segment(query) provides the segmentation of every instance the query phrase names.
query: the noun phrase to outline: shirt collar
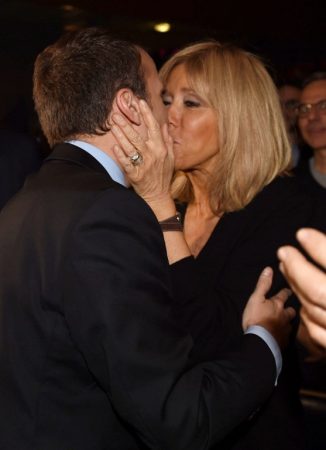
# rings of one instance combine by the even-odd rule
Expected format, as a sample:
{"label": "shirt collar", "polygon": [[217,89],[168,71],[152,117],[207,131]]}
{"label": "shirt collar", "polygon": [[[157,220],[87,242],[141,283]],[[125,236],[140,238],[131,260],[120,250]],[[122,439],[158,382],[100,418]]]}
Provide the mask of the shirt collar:
{"label": "shirt collar", "polygon": [[74,145],[82,149],[95,158],[104,168],[113,180],[126,187],[128,187],[128,184],[126,180],[123,172],[116,162],[108,155],[103,151],[96,147],[84,141],[76,140],[68,140],[67,143]]}

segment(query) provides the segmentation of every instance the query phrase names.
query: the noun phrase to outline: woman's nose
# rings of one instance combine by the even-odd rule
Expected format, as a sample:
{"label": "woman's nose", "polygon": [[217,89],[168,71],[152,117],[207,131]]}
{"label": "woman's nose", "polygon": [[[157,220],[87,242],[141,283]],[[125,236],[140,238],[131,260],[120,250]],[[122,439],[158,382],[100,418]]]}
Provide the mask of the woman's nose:
{"label": "woman's nose", "polygon": [[168,109],[168,124],[173,126],[177,126],[179,122],[180,116],[180,115],[175,105],[171,104]]}

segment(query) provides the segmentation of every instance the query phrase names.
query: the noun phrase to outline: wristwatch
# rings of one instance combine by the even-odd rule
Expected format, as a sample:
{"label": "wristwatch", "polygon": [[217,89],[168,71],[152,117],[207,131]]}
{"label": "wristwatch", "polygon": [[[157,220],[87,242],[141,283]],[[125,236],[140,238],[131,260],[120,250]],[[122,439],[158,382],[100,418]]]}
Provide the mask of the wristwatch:
{"label": "wristwatch", "polygon": [[159,223],[163,232],[166,231],[183,231],[183,226],[182,222],[181,215],[178,211],[174,216],[168,218],[162,221],[159,221]]}

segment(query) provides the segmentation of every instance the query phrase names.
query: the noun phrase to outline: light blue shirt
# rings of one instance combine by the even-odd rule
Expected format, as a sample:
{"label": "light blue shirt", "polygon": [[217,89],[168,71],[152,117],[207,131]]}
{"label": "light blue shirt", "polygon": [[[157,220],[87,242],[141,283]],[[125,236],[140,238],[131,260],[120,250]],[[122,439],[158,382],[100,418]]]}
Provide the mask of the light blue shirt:
{"label": "light blue shirt", "polygon": [[82,149],[88,153],[96,159],[104,168],[113,180],[122,185],[128,188],[128,184],[126,180],[123,172],[116,162],[106,153],[98,148],[86,142],[78,140],[65,141]]}
{"label": "light blue shirt", "polygon": [[249,327],[245,332],[245,334],[254,334],[259,336],[268,346],[273,354],[275,360],[276,368],[276,376],[275,385],[277,385],[277,380],[282,368],[282,357],[279,346],[273,336],[262,326],[255,325]]}

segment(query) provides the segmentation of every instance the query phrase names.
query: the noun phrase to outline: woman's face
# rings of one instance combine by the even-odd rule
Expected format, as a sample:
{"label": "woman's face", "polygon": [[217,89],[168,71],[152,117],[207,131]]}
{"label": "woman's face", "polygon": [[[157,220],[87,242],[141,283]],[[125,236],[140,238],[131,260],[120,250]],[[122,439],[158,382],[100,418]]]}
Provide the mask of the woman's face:
{"label": "woman's face", "polygon": [[178,170],[191,171],[189,170],[203,169],[209,172],[213,167],[217,157],[218,149],[218,128],[216,112],[189,86],[185,66],[181,64],[175,67],[169,77],[164,90],[163,99],[168,111],[168,116],[169,132],[173,139],[173,146],[175,158],[175,168]]}

